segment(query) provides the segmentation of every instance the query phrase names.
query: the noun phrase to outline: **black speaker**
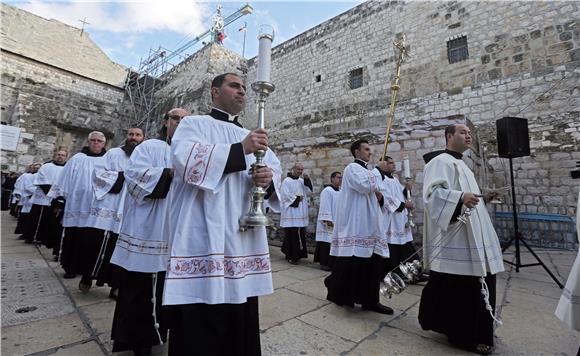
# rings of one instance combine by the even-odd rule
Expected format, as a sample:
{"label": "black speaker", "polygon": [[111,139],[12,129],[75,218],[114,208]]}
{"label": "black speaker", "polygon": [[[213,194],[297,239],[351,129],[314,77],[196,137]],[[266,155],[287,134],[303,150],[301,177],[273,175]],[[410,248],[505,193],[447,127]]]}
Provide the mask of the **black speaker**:
{"label": "black speaker", "polygon": [[527,119],[514,117],[506,117],[496,120],[498,153],[499,157],[510,158],[529,156],[530,154],[528,123]]}

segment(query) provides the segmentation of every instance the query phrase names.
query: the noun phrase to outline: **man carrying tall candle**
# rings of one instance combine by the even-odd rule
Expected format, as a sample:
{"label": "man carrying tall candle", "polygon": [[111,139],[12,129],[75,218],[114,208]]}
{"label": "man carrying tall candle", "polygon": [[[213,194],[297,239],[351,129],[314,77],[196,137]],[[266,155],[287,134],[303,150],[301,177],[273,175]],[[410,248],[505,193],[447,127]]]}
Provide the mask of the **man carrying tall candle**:
{"label": "man carrying tall candle", "polygon": [[[211,84],[212,110],[208,115],[192,116],[183,118],[172,139],[171,154],[175,174],[170,193],[172,197],[168,230],[170,245],[170,255],[162,304],[170,306],[170,322],[169,355],[256,355],[261,353],[259,329],[258,296],[271,294],[273,290],[270,261],[265,226],[255,227],[241,231],[239,220],[248,210],[251,202],[250,191],[254,185],[266,188],[269,195],[269,205],[279,210],[276,192],[280,189],[281,167],[278,159],[268,147],[268,132],[263,129],[249,130],[242,128],[237,115],[245,107],[246,87],[238,74],[228,73],[215,77]],[[265,166],[247,171],[255,160],[253,153],[259,150],[267,150],[264,159]]]}

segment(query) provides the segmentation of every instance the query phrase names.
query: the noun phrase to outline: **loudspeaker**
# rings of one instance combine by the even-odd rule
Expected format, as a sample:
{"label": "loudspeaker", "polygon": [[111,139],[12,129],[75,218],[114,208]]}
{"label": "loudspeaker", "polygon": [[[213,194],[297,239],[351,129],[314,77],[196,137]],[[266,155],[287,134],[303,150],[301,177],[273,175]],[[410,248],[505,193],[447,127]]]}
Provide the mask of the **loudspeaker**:
{"label": "loudspeaker", "polygon": [[530,154],[528,124],[527,119],[514,117],[506,117],[496,120],[498,153],[500,157],[509,158],[529,156]]}

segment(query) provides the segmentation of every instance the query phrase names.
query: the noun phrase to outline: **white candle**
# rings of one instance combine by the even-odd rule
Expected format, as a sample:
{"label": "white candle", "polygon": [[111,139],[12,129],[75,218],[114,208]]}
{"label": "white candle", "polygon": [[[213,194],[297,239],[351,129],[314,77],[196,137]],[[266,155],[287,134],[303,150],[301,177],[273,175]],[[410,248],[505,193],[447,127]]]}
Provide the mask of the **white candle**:
{"label": "white candle", "polygon": [[408,159],[404,159],[406,160],[403,160],[404,178],[411,178],[410,167],[410,163]]}
{"label": "white candle", "polygon": [[271,47],[273,36],[266,34],[260,34],[259,39],[258,69],[257,72],[257,82],[270,82],[270,74],[271,52]]}

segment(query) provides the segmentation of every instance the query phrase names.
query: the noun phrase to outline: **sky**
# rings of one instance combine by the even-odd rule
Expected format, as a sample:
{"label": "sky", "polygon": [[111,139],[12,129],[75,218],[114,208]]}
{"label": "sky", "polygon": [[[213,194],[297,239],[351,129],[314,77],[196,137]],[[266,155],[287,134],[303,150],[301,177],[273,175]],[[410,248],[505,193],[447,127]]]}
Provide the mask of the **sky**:
{"label": "sky", "polygon": [[[154,51],[160,48],[167,51],[173,51],[193,40],[212,26],[215,13],[218,5],[223,7],[222,14],[224,18],[235,12],[245,5],[246,1],[189,1],[177,0],[153,1],[67,1],[9,0],[4,2],[49,19],[55,19],[75,27],[83,28],[82,19],[87,22],[84,29],[96,43],[113,61],[135,69]],[[257,36],[262,25],[272,26],[275,32],[273,47],[363,2],[359,0],[336,0],[268,1],[249,1],[254,13],[240,18],[225,28],[226,36],[224,46],[248,58],[256,57],[258,49]],[[182,52],[182,59],[198,50],[203,46],[202,42],[209,41],[209,36]],[[245,26],[247,31],[238,31]]]}

